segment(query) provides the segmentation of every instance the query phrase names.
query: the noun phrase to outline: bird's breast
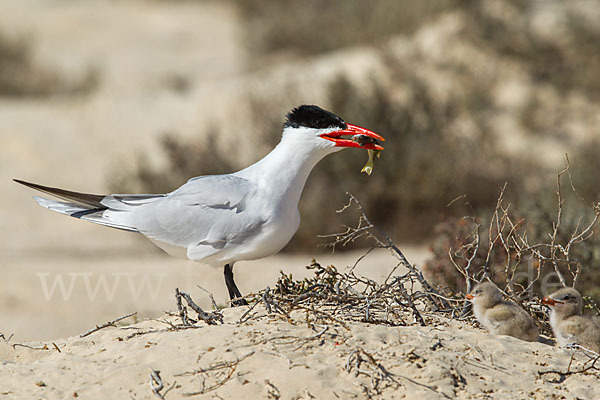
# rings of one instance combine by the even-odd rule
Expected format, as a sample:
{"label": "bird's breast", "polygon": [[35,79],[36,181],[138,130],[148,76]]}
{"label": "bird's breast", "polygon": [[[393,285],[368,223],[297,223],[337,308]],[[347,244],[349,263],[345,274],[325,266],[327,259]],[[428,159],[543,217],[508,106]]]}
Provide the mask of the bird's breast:
{"label": "bird's breast", "polygon": [[217,257],[218,262],[232,262],[244,260],[254,260],[264,258],[277,253],[289,242],[299,227],[300,219],[299,213],[296,208],[295,213],[275,213],[263,216],[263,223],[258,231],[254,234],[246,238],[243,243],[239,243],[233,246],[227,246]]}
{"label": "bird's breast", "polygon": [[289,242],[296,232],[300,223],[300,216],[297,208],[290,210],[278,210],[280,212],[272,216],[266,222],[263,227],[261,234],[256,239],[256,241],[262,243],[263,249],[267,254],[262,256],[265,257],[279,252]]}

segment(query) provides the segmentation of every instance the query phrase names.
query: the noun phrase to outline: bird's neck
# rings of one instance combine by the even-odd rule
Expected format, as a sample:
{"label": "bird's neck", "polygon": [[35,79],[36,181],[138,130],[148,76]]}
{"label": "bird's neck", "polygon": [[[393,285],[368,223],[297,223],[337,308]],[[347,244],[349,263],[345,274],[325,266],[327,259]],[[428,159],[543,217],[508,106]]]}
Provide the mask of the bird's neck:
{"label": "bird's neck", "polygon": [[558,324],[561,320],[561,319],[560,315],[557,314],[555,310],[551,310],[550,313],[549,318],[549,322],[554,332],[555,331],[556,333],[558,325]]}
{"label": "bird's neck", "polygon": [[268,198],[271,204],[275,203],[279,206],[287,206],[296,209],[308,176],[316,164],[324,157],[338,150],[334,148],[328,148],[316,149],[307,142],[295,139],[286,139],[285,135],[280,143],[268,154],[262,159],[253,165],[240,172],[240,176],[250,177],[257,182],[262,191]]}
{"label": "bird's neck", "polygon": [[473,309],[475,313],[479,312],[483,314],[484,311],[488,309],[492,308],[497,305],[503,303],[503,302],[504,301],[493,298],[487,297],[481,297],[476,300],[473,305]]}

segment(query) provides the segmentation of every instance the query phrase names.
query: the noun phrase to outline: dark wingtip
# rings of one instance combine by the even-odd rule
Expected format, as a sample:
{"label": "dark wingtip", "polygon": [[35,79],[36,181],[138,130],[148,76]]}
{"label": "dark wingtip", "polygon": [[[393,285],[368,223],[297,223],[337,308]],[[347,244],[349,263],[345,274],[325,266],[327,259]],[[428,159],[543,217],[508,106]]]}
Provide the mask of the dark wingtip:
{"label": "dark wingtip", "polygon": [[13,178],[12,180],[17,183],[26,186],[31,187],[35,187],[36,185],[32,183],[22,180],[21,179]]}
{"label": "dark wingtip", "polygon": [[47,191],[45,190],[50,188],[37,184],[19,179],[14,178],[13,181],[20,184],[36,190],[43,191]]}
{"label": "dark wingtip", "polygon": [[51,195],[55,197],[74,202],[88,206],[101,208],[105,207],[100,203],[105,196],[103,195],[99,195],[70,191],[58,188],[41,185],[17,179],[13,179],[13,181],[28,187]]}

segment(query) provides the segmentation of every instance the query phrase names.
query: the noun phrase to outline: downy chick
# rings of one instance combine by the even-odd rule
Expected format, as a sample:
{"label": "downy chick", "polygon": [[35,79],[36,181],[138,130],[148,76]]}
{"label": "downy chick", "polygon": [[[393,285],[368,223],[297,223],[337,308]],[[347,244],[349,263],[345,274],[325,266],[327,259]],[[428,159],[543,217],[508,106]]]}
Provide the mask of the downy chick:
{"label": "downy chick", "polygon": [[504,300],[500,291],[495,285],[489,282],[485,282],[477,285],[466,297],[472,301],[474,314],[480,324],[493,334],[498,335],[509,335],[525,341],[537,341],[539,334],[538,328],[529,314],[513,302]]}
{"label": "downy chick", "polygon": [[550,317],[550,324],[554,334],[558,342],[561,346],[566,346],[570,344],[577,344],[595,352],[600,354],[600,326],[590,318],[587,318],[582,315],[583,303],[580,293],[574,288],[563,288],[542,299],[542,303],[547,305],[551,308]]}

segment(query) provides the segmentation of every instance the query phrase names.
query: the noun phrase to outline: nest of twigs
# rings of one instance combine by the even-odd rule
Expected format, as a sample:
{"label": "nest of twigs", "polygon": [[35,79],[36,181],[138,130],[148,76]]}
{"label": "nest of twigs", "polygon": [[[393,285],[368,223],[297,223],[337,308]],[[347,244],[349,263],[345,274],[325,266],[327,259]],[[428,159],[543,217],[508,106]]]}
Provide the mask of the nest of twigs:
{"label": "nest of twigs", "polygon": [[340,272],[334,265],[324,266],[314,260],[306,268],[315,272],[312,277],[301,280],[294,280],[292,276],[282,272],[273,289],[268,287],[261,291],[245,296],[252,306],[241,318],[241,323],[253,317],[253,308],[262,303],[268,313],[278,313],[286,316],[291,320],[290,315],[293,311],[303,310],[316,321],[331,320],[336,321],[343,325],[347,321],[352,321],[393,326],[404,326],[417,323],[423,326],[428,324],[428,312],[443,311],[457,314],[461,309],[451,306],[452,299],[445,299],[437,293],[424,290],[412,272],[400,276],[390,274],[384,282],[380,283],[365,277],[357,276],[352,269],[348,272]]}

